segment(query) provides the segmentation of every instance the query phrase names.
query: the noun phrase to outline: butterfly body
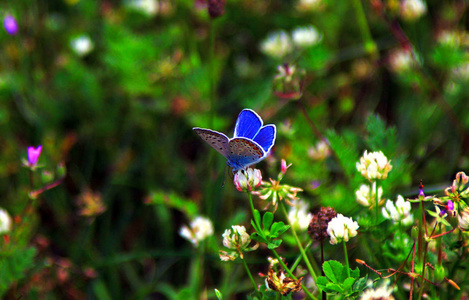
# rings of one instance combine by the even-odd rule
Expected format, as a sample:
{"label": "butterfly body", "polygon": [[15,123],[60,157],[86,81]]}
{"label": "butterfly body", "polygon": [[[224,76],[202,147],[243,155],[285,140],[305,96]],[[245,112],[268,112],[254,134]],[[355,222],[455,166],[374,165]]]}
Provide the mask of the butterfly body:
{"label": "butterfly body", "polygon": [[239,115],[235,126],[234,137],[230,139],[224,134],[213,130],[200,128],[192,128],[203,140],[227,159],[227,164],[235,171],[243,169],[264,159],[270,151],[275,142],[276,134],[276,126],[271,124],[264,126],[261,118],[253,111],[249,109],[244,109]]}

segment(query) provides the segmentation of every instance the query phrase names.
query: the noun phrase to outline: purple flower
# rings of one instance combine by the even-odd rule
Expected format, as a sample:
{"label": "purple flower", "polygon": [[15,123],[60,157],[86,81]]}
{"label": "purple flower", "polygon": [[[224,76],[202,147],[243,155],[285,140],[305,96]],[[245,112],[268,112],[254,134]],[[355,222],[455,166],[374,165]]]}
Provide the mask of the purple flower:
{"label": "purple flower", "polygon": [[452,201],[450,199],[447,204],[447,209],[450,211],[454,210],[454,205]]}
{"label": "purple flower", "polygon": [[28,160],[29,164],[31,167],[36,166],[37,163],[40,155],[41,154],[42,146],[40,145],[36,148],[35,148],[31,146],[27,148],[28,156]]}
{"label": "purple flower", "polygon": [[18,31],[19,28],[16,20],[13,16],[9,15],[6,15],[4,18],[4,27],[8,34],[13,35],[15,35]]}

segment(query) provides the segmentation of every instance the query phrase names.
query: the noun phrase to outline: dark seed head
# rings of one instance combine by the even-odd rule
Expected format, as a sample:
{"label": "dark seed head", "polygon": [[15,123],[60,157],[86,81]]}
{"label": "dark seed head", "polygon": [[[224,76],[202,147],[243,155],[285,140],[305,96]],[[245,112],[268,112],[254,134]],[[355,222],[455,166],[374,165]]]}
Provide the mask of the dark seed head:
{"label": "dark seed head", "polygon": [[333,218],[337,216],[337,214],[333,208],[329,207],[321,207],[319,211],[314,214],[313,215],[312,219],[308,228],[308,232],[313,240],[317,241],[321,241],[325,240],[328,236],[327,231],[328,224]]}

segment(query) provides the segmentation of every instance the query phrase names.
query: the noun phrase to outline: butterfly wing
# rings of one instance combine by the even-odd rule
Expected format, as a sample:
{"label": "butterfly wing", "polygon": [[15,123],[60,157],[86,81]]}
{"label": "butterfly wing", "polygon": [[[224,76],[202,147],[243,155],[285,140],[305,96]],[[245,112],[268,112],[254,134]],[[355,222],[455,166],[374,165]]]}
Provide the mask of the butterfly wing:
{"label": "butterfly wing", "polygon": [[271,149],[275,142],[276,136],[276,126],[272,124],[265,126],[261,128],[253,140],[262,147],[265,153],[269,153]]}
{"label": "butterfly wing", "polygon": [[234,132],[234,138],[242,137],[250,139],[253,139],[255,135],[259,132],[263,124],[263,122],[259,115],[252,110],[248,109],[243,109],[240,113],[237,119]]}
{"label": "butterfly wing", "polygon": [[229,141],[228,137],[224,134],[219,132],[208,129],[198,128],[197,127],[192,129],[209,145],[214,149],[224,156],[226,158],[230,157],[229,156]]}
{"label": "butterfly wing", "polygon": [[228,165],[233,168],[233,172],[245,168],[262,160],[265,156],[265,152],[260,145],[253,141],[249,139],[240,137],[229,140],[229,144],[228,149],[229,149],[228,160]]}

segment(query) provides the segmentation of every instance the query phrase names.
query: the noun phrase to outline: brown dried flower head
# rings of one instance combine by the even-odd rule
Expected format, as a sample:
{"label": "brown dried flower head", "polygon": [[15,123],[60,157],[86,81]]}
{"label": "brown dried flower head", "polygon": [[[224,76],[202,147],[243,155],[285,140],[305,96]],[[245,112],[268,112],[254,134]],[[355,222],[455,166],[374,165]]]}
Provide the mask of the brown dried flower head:
{"label": "brown dried flower head", "polygon": [[291,278],[286,276],[283,270],[276,272],[272,269],[269,269],[267,278],[266,279],[266,285],[271,289],[280,293],[285,296],[292,292],[298,292],[301,288],[301,282],[303,277],[298,278],[300,279],[295,280]]}
{"label": "brown dried flower head", "polygon": [[308,228],[308,232],[314,241],[321,241],[325,240],[328,236],[327,231],[328,224],[333,218],[337,216],[337,214],[333,208],[329,207],[321,207],[319,211],[313,215],[312,219]]}
{"label": "brown dried flower head", "polygon": [[224,14],[225,10],[225,6],[226,2],[225,0],[207,0],[208,10],[209,14],[212,19],[216,18]]}

